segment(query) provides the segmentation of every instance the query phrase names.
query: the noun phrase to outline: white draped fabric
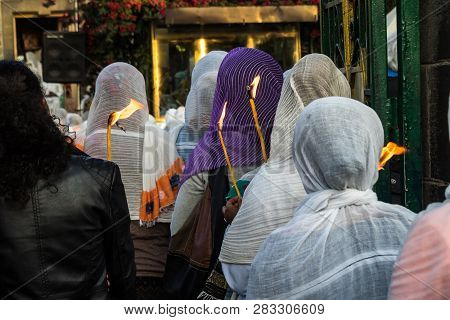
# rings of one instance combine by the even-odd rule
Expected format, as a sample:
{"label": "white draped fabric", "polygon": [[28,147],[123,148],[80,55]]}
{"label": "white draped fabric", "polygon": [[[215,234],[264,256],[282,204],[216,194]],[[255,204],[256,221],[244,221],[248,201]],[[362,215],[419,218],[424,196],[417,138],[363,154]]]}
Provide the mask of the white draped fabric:
{"label": "white draped fabric", "polygon": [[371,190],[378,178],[377,166],[383,143],[383,130],[380,120],[373,110],[357,101],[346,98],[333,97],[319,99],[311,103],[300,116],[296,126],[294,140],[294,162],[308,194],[287,224],[271,233],[261,247],[252,264],[247,291],[248,299],[386,299],[393,265],[415,215],[406,208],[377,201],[376,194]]}
{"label": "white draped fabric", "polygon": [[185,124],[177,127],[170,132],[175,137],[177,149],[179,153],[186,162],[190,155],[197,145],[203,134],[209,127],[213,103],[217,80],[217,76],[220,65],[227,53],[223,51],[212,51],[197,62],[192,72],[191,83],[191,87],[186,101],[185,112]]}
{"label": "white draped fabric", "polygon": [[213,101],[217,79],[217,73],[222,62],[227,53],[223,51],[212,51],[197,62],[192,72],[190,93],[189,91],[186,103],[185,116],[185,121],[186,125],[193,130],[207,129],[210,123]]}
{"label": "white draped fabric", "polygon": [[[175,146],[175,142],[168,132],[158,127],[150,118],[145,125],[143,163],[142,169],[143,175],[143,191],[146,192],[159,188],[158,181],[161,183],[161,177],[166,176],[168,171],[173,165],[179,157]],[[159,216],[152,222],[141,221],[141,224],[147,226],[153,226],[156,222],[169,223],[171,222],[172,215],[175,198],[168,200],[162,198],[167,197],[163,190],[159,190],[158,195],[160,199],[158,200],[160,208]]]}
{"label": "white draped fabric", "polygon": [[144,109],[136,111],[127,119],[119,120],[118,125],[125,130],[113,126],[111,138],[112,161],[119,165],[127,197],[131,220],[138,220],[142,187],[142,163],[145,123],[148,118],[148,108],[144,76],[135,68],[127,63],[112,63],[102,70],[97,78],[95,95],[90,109],[87,127],[84,151],[90,156],[107,160],[106,132],[109,115],[124,108],[130,103],[130,99],[134,99],[144,105]]}
{"label": "white draped fabric", "polygon": [[227,231],[222,246],[220,261],[227,264],[251,264],[261,244],[272,231],[288,222],[301,201],[306,195],[299,175],[295,168],[292,156],[292,149],[293,133],[296,121],[306,105],[318,98],[330,96],[339,96],[350,97],[351,91],[348,82],[342,73],[327,56],[319,54],[310,54],[299,60],[284,78],[283,88],[274,123],[274,127],[271,137],[271,152],[268,162],[262,165],[246,190],[240,210]]}

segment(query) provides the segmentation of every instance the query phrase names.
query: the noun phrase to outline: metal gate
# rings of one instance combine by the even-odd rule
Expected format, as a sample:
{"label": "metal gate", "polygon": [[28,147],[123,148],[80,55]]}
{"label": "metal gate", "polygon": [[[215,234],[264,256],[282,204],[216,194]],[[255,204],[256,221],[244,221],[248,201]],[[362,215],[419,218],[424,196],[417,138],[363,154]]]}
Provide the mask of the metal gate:
{"label": "metal gate", "polygon": [[369,105],[377,112],[383,124],[386,143],[392,141],[407,147],[408,151],[405,155],[392,160],[381,173],[375,189],[380,200],[404,205],[416,212],[422,209],[422,172],[420,86],[419,14],[419,0],[397,0],[397,23],[398,77],[388,80],[386,18],[386,0],[321,0],[321,22],[322,52],[332,58],[338,67],[344,72],[352,87],[352,97]]}

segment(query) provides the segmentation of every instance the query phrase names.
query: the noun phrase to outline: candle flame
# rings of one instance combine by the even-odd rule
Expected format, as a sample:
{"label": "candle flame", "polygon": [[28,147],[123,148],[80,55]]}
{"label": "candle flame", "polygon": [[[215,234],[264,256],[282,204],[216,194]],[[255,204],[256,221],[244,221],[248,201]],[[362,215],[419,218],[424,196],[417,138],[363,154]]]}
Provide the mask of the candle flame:
{"label": "candle flame", "polygon": [[247,90],[251,99],[256,99],[256,95],[257,89],[259,85],[260,81],[260,77],[258,74],[253,80],[253,81],[247,88]]}
{"label": "candle flame", "polygon": [[395,155],[401,155],[406,153],[407,149],[392,142],[389,142],[382,150],[378,166],[378,170],[382,170],[386,163]]}
{"label": "candle flame", "polygon": [[222,134],[222,132],[223,122],[226,114],[227,100],[224,104],[222,112],[220,117],[218,121],[218,129],[219,127],[218,134],[219,138],[223,151],[228,168],[229,172],[231,176],[231,179],[237,193],[239,199],[241,199],[241,195],[237,186],[237,182],[235,178],[234,173],[228,153],[225,144]]}
{"label": "candle flame", "polygon": [[121,120],[129,118],[132,114],[138,110],[144,109],[144,105],[137,101],[133,99],[130,99],[130,102],[128,106],[127,106],[123,109],[119,111],[111,113],[108,120],[108,125],[112,126],[117,123],[118,120]]}
{"label": "candle flame", "polygon": [[258,118],[258,114],[257,112],[255,103],[256,93],[260,80],[260,76],[258,74],[254,79],[252,83],[252,84],[247,87],[247,91],[249,96],[250,104],[254,121],[256,130],[260,141],[262,153],[263,157],[265,163],[268,159],[265,145],[264,137],[261,130]]}
{"label": "candle flame", "polygon": [[226,114],[227,100],[224,104],[221,116],[220,117],[218,123],[219,130],[222,130],[223,124],[224,119]]}
{"label": "candle flame", "polygon": [[110,161],[111,159],[111,127],[115,124],[116,124],[118,120],[125,119],[126,119],[132,115],[135,111],[142,109],[144,109],[144,105],[133,99],[130,99],[130,102],[128,106],[127,106],[123,109],[119,111],[111,113],[108,119],[107,134],[107,160]]}

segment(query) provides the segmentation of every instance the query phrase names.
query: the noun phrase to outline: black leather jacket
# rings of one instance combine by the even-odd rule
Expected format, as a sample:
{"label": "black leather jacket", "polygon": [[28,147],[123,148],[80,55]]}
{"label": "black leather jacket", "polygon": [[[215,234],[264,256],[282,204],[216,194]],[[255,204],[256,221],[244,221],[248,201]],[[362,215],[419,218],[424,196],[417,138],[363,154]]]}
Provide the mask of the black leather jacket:
{"label": "black leather jacket", "polygon": [[72,155],[67,168],[62,174],[47,181],[40,181],[31,193],[31,199],[24,205],[6,201],[0,196],[0,298],[15,299],[133,299],[135,295],[135,275],[134,250],[129,230],[130,221],[126,197],[118,166],[113,163],[80,155]]}

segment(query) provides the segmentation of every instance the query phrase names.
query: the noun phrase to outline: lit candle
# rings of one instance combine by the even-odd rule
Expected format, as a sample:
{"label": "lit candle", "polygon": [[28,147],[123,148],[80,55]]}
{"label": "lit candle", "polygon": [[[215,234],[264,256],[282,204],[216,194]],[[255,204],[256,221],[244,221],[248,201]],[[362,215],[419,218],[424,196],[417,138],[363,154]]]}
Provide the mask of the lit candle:
{"label": "lit candle", "polygon": [[227,151],[224,141],[222,133],[223,122],[226,112],[227,101],[226,103],[225,101],[223,108],[223,110],[218,122],[218,133],[220,141],[225,157],[227,163],[228,169],[230,173],[233,185],[236,191],[238,198],[241,199],[241,195],[237,185],[236,179],[235,178],[233,169]]}
{"label": "lit candle", "polygon": [[130,102],[128,106],[127,106],[123,109],[119,111],[111,113],[108,118],[107,133],[107,160],[111,161],[111,129],[113,125],[117,123],[118,120],[121,120],[126,119],[132,115],[135,111],[142,109],[144,109],[144,105],[133,99],[130,99]]}
{"label": "lit candle", "polygon": [[386,163],[395,155],[401,155],[405,153],[406,153],[407,149],[392,142],[389,142],[382,150],[378,166],[378,170],[382,170]]}
{"label": "lit candle", "polygon": [[255,103],[254,101],[256,97],[256,92],[260,81],[260,77],[261,76],[257,75],[249,86],[247,86],[247,90],[249,97],[250,101],[250,105],[251,107],[256,130],[259,137],[262,152],[264,161],[267,161],[268,157],[267,156],[264,137],[261,130],[258,118],[258,116]]}

